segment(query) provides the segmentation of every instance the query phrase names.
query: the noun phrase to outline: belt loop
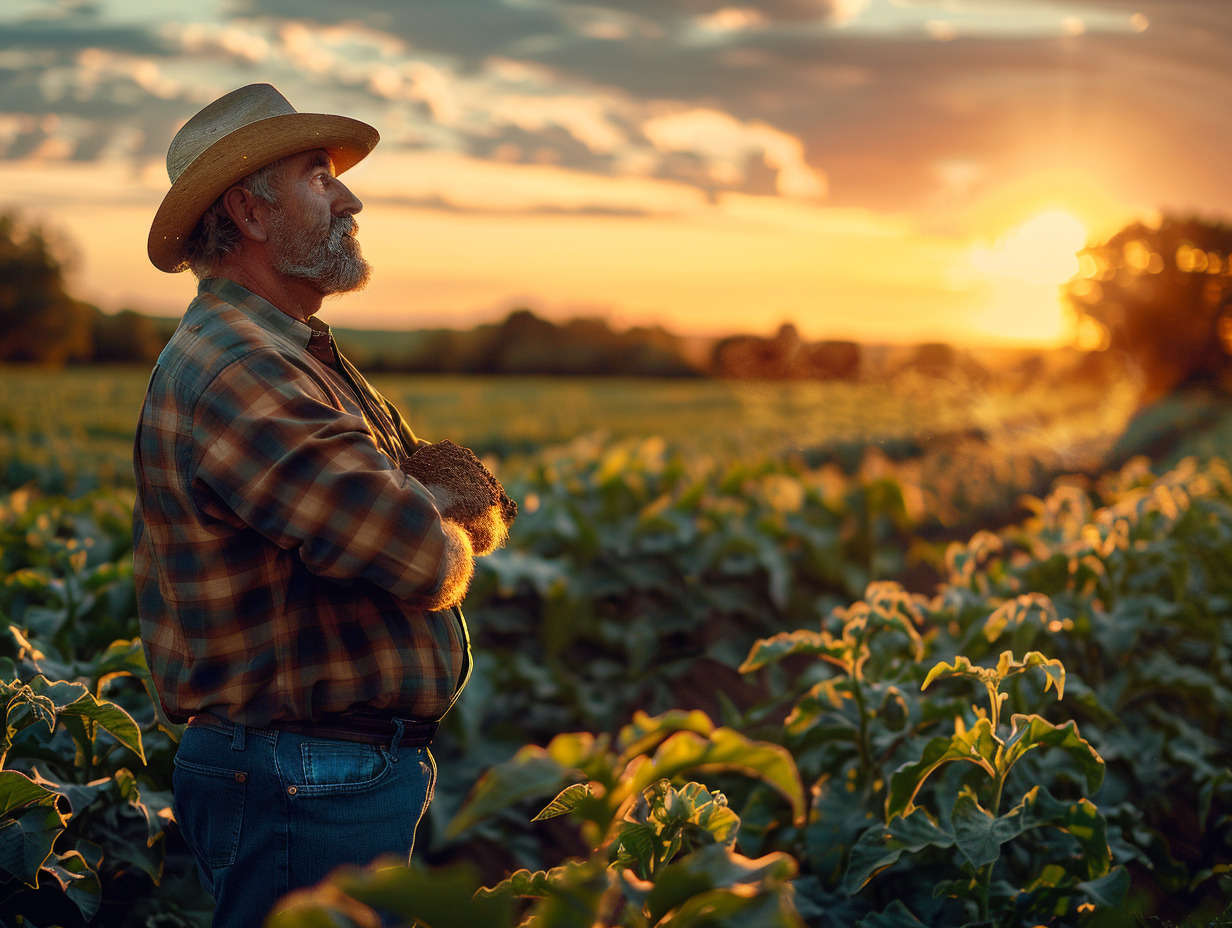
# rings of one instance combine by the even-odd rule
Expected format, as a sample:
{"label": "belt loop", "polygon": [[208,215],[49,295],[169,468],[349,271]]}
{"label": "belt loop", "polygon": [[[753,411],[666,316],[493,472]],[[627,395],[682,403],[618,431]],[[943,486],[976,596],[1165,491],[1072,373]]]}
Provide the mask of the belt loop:
{"label": "belt loop", "polygon": [[245,743],[246,727],[241,723],[235,722],[233,725],[233,737],[231,747],[232,751],[241,751],[245,749]]}
{"label": "belt loop", "polygon": [[404,732],[404,723],[399,719],[394,717],[393,722],[395,728],[395,732],[389,750],[391,755],[394,755],[394,760]]}

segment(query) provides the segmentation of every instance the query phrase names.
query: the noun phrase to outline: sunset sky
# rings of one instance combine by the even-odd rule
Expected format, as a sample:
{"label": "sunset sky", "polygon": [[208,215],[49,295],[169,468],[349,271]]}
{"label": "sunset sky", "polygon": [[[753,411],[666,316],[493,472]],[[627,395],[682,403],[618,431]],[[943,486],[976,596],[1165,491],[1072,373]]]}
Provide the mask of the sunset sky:
{"label": "sunset sky", "polygon": [[5,0],[0,6],[0,206],[63,233],[77,248],[73,292],[102,306],[178,316],[195,289],[190,274],[164,275],[149,264],[144,247],[151,217],[168,185],[163,158],[175,129],[206,102],[245,83],[273,82],[300,111],[341,113],[368,121],[383,135],[374,154],[343,177],[365,203],[359,238],[376,271],[368,291],[328,302],[322,314],[333,325],[383,328],[468,327],[525,305],[550,318],[601,315],[618,327],[659,323],[678,333],[770,332],[790,320],[809,338],[1059,344],[1072,336],[1055,288],[1077,268],[1072,254],[1088,238],[1105,238],[1129,221],[1172,212],[1232,222],[1232,3],[1227,0],[614,0],[196,0]]}

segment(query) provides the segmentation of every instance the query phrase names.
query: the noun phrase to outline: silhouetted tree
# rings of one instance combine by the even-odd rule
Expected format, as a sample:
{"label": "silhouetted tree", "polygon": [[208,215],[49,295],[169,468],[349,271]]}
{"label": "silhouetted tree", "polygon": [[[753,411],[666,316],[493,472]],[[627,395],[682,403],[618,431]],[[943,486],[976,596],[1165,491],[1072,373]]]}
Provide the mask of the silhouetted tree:
{"label": "silhouetted tree", "polygon": [[1106,335],[1108,347],[1124,354],[1141,375],[1143,402],[1151,402],[1179,388],[1195,384],[1223,387],[1232,371],[1232,319],[1228,303],[1232,226],[1195,219],[1166,218],[1157,226],[1135,222],[1102,243],[1081,252],[1082,270],[1063,288],[1068,301],[1080,318],[1096,323]]}
{"label": "silhouetted tree", "polygon": [[21,223],[11,215],[0,215],[0,361],[23,361],[57,365],[91,358],[93,351],[93,325],[98,310],[73,298],[65,291],[65,246],[52,244],[41,227]]}

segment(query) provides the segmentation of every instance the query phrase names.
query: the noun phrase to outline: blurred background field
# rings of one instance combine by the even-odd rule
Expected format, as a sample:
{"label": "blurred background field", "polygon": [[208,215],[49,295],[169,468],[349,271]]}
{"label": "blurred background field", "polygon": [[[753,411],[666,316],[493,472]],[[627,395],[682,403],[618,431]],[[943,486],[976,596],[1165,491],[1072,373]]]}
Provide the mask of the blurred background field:
{"label": "blurred background field", "polygon": [[[1131,382],[1058,383],[1048,376],[1012,388],[912,375],[889,383],[640,378],[508,377],[374,374],[373,383],[401,408],[419,437],[460,441],[514,472],[538,452],[588,435],[612,441],[656,437],[698,463],[793,457],[814,468],[827,464],[849,475],[863,468],[895,465],[899,477],[931,495],[939,515],[951,513],[963,496],[993,505],[1000,495],[1007,504],[1063,471],[1094,471],[1108,457],[1134,411],[1135,393]],[[0,380],[0,471],[9,488],[33,482],[51,491],[74,493],[105,486],[132,486],[132,434],[149,372],[136,366],[84,366],[57,370],[9,366]]]}

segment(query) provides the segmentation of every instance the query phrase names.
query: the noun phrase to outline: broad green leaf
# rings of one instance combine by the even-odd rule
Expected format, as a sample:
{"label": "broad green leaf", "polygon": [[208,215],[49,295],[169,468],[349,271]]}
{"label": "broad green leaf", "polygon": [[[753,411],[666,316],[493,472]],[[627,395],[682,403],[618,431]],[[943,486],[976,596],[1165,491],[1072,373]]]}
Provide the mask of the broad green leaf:
{"label": "broad green leaf", "polygon": [[953,809],[952,822],[956,844],[959,850],[973,866],[978,869],[994,862],[1000,857],[1000,846],[1022,833],[1022,817],[1012,813],[1004,817],[998,818],[982,807],[974,793],[968,786],[962,786]]}
{"label": "broad green leaf", "polygon": [[95,659],[92,670],[100,696],[108,682],[116,677],[130,675],[140,678],[148,674],[148,667],[145,657],[141,638],[115,640]]}
{"label": "broad green leaf", "polygon": [[103,777],[87,784],[65,783],[58,783],[45,778],[35,768],[32,780],[36,785],[52,793],[62,796],[67,800],[71,816],[79,814],[100,796],[108,791],[112,783],[111,778]]}
{"label": "broad green leaf", "polygon": [[172,790],[140,789],[135,776],[126,768],[119,768],[114,775],[114,780],[122,798],[126,800],[133,809],[141,815],[147,824],[147,846],[152,847],[168,822],[174,820]]}
{"label": "broad green leaf", "polygon": [[982,679],[987,672],[985,669],[972,664],[968,658],[959,654],[952,663],[942,661],[933,666],[930,670],[921,686],[921,691],[925,690],[939,677],[943,675],[968,675]]}
{"label": "broad green leaf", "polygon": [[733,888],[739,886],[760,886],[785,883],[795,877],[797,870],[796,861],[786,854],[776,853],[755,859],[745,857],[718,845],[709,845],[669,863],[657,876],[654,887],[647,896],[645,905],[652,924],[656,924],[672,910],[682,905],[689,899],[712,890]]}
{"label": "broad green leaf", "polygon": [[479,896],[475,893],[479,883],[478,871],[465,864],[427,870],[397,862],[392,857],[365,868],[345,868],[337,873],[335,881],[343,892],[365,904],[435,928],[472,928],[479,925],[506,926],[511,922],[512,900]]}
{"label": "broad green leaf", "polygon": [[549,756],[544,749],[533,745],[526,745],[509,761],[491,768],[484,773],[448,826],[446,832],[447,838],[454,838],[472,826],[523,800],[559,791],[569,780],[576,779],[576,772]]}
{"label": "broad green leaf", "polygon": [[592,779],[602,780],[600,773],[611,766],[609,751],[610,739],[607,735],[597,736],[588,732],[561,733],[553,737],[544,751],[547,756],[564,768],[582,770]]}
{"label": "broad green leaf", "polygon": [[1104,761],[1090,744],[1078,734],[1077,725],[1073,720],[1059,727],[1037,715],[1028,715],[1015,714],[1012,719],[1013,732],[1006,742],[1004,762],[1006,772],[1028,752],[1042,746],[1059,748],[1075,761],[1085,777],[1088,793],[1095,793],[1102,783],[1105,771]]}
{"label": "broad green leaf", "polygon": [[981,718],[971,728],[948,737],[933,738],[926,746],[919,761],[903,765],[892,774],[886,804],[887,819],[910,814],[914,807],[914,799],[929,776],[942,765],[955,761],[965,761],[980,767],[991,777],[995,777],[996,753],[1001,744],[992,732],[991,723],[987,718]]}
{"label": "broad green leaf", "polygon": [[590,785],[586,783],[576,783],[567,787],[556,796],[550,804],[533,817],[532,821],[538,821],[553,818],[570,813],[577,807],[580,800],[593,795]]}
{"label": "broad green leaf", "polygon": [[899,631],[908,638],[913,659],[918,662],[924,658],[925,646],[917,626],[925,620],[917,596],[905,590],[900,584],[889,581],[876,581],[867,587],[863,598],[870,608],[870,617],[876,621],[872,633],[883,630]]}
{"label": "broad green leaf", "polygon": [[613,891],[617,876],[615,872],[608,869],[598,857],[593,857],[579,864],[567,865],[560,879],[551,883],[548,896],[536,903],[531,910],[531,924],[547,928],[593,928],[593,926],[615,924],[611,913],[620,900],[620,896]]}
{"label": "broad green leaf", "polygon": [[[810,731],[818,726],[818,720],[824,718],[835,719],[835,711],[843,707],[844,702],[853,698],[853,688],[858,685],[849,677],[837,677],[824,680],[811,687],[796,703],[783,725],[791,734],[800,735]],[[840,726],[842,738],[855,738],[858,725],[844,718]],[[818,732],[812,732],[814,738]]]}
{"label": "broad green leaf", "polygon": [[835,645],[830,636],[818,631],[800,630],[791,632],[781,632],[769,638],[761,639],[754,643],[749,654],[737,670],[742,673],[749,673],[794,654],[824,654],[836,656],[847,649]]}
{"label": "broad green leaf", "polygon": [[130,674],[141,680],[157,717],[159,726],[178,743],[187,725],[172,722],[166,715],[154,685],[140,638],[114,641],[100,657],[92,670],[98,681],[98,691],[101,695],[106,684],[115,677]]}
{"label": "broad green leaf", "polygon": [[642,879],[648,879],[658,864],[658,855],[659,837],[654,827],[646,823],[631,822],[621,825],[616,838],[617,862],[623,866],[631,867]]}
{"label": "broad green leaf", "polygon": [[0,820],[0,872],[11,875],[31,887],[36,887],[39,870],[51,854],[54,842],[64,830],[64,819],[53,806],[35,805],[17,813],[12,817]]}
{"label": "broad green leaf", "polygon": [[399,916],[399,923],[417,923],[434,928],[468,928],[510,925],[512,921],[512,899],[481,897],[474,892],[479,878],[470,866],[458,865],[427,871],[400,863],[393,856],[379,859],[367,867],[342,867],[314,887],[296,891],[282,899],[264,924],[266,928],[336,928],[380,923],[376,908]]}
{"label": "broad green leaf", "polygon": [[74,903],[87,921],[91,920],[97,913],[101,904],[102,888],[98,874],[78,851],[74,850],[60,855],[44,864],[42,872],[48,873],[56,879],[65,895]]}
{"label": "broad green leaf", "polygon": [[1089,880],[1096,880],[1109,874],[1111,866],[1111,854],[1108,843],[1106,821],[1095,805],[1085,798],[1072,802],[1056,799],[1043,786],[1037,786],[1028,792],[1021,803],[1010,814],[1022,809],[1023,827],[1054,826],[1066,832],[1076,839],[1083,852],[1082,858]]}
{"label": "broad green leaf", "polygon": [[1035,618],[1044,627],[1057,620],[1057,611],[1051,600],[1043,594],[1035,592],[1021,595],[1000,605],[987,619],[983,628],[983,634],[989,642],[995,641],[1010,625],[1019,626]]}
{"label": "broad green leaf", "polygon": [[[10,739],[13,732],[30,724],[41,722],[46,725],[49,733],[54,730],[56,720],[57,706],[50,697],[38,693],[28,685],[15,685],[8,694],[5,708],[4,729],[4,747],[6,751],[11,743]],[[28,711],[30,721],[23,724],[21,714],[22,710]]]}
{"label": "broad green leaf", "polygon": [[6,815],[14,809],[33,803],[44,805],[51,805],[55,803],[56,793],[22,773],[14,770],[0,770],[0,814]]}
{"label": "broad green leaf", "polygon": [[716,729],[709,716],[699,710],[675,710],[653,717],[638,709],[634,714],[631,722],[621,729],[616,740],[616,746],[625,761],[639,754],[648,753],[668,737],[678,731],[691,731],[702,736],[708,736]]}
{"label": "broad green leaf", "polygon": [[40,674],[30,680],[29,685],[33,692],[50,700],[57,714],[61,712],[78,701],[91,695],[88,688],[84,684],[65,680],[59,680],[53,681]]}
{"label": "broad green leaf", "polygon": [[908,814],[891,819],[887,824],[873,826],[862,833],[850,852],[844,886],[847,894],[855,894],[876,874],[895,863],[903,853],[914,853],[928,846],[944,848],[953,846],[955,838],[936,824],[925,810],[918,808]]}
{"label": "broad green leaf", "polygon": [[50,681],[40,675],[31,680],[30,685],[35,692],[51,700],[55,707],[58,716],[78,717],[98,724],[112,734],[120,743],[134,752],[144,762],[145,758],[140,729],[137,724],[125,710],[110,701],[96,699],[83,684],[64,681]]}
{"label": "broad green leaf", "polygon": [[730,847],[734,846],[741,823],[738,815],[725,804],[712,801],[699,806],[691,820],[711,835],[716,842]]}
{"label": "broad green leaf", "polygon": [[770,890],[760,887],[743,887],[739,890],[716,889],[691,897],[661,920],[652,924],[673,928],[807,928],[796,910],[786,889],[778,887]]}
{"label": "broad green leaf", "polygon": [[550,895],[552,886],[563,880],[571,867],[577,867],[575,862],[546,871],[532,871],[525,869],[517,870],[504,880],[492,887],[480,887],[476,892],[476,896],[482,898],[500,896],[543,897]]}
{"label": "broad green leaf", "polygon": [[1043,786],[1035,786],[1025,795],[1022,801],[1004,816],[994,818],[976,802],[972,792],[964,786],[955,804],[953,821],[956,841],[960,851],[974,867],[982,867],[998,859],[1001,846],[1033,828],[1055,827],[1072,835],[1082,848],[1088,879],[1098,879],[1108,874],[1111,861],[1111,853],[1108,846],[1106,822],[1094,805],[1085,799],[1072,802],[1057,800]]}
{"label": "broad green leaf", "polygon": [[1095,880],[1077,883],[1077,889],[1095,905],[1117,910],[1123,905],[1131,884],[1129,873],[1124,867],[1117,867],[1105,876]]}
{"label": "broad green leaf", "polygon": [[[1045,683],[1045,693],[1051,686],[1056,689],[1058,701],[1063,699],[1066,673],[1064,666],[1060,660],[1053,658],[1049,658],[1037,651],[1032,651],[1027,653],[1020,662],[1014,662],[1011,666],[1011,670],[1015,672],[1022,672],[1032,667],[1039,667],[1044,670],[1046,676]],[[1003,657],[1010,652],[1004,652]]]}
{"label": "broad green leaf", "polygon": [[899,900],[894,900],[883,912],[870,915],[862,919],[857,923],[856,928],[927,928],[927,926],[912,914],[908,908]]}
{"label": "broad green leaf", "polygon": [[762,780],[780,792],[790,802],[796,822],[803,822],[805,814],[805,797],[800,777],[790,753],[780,745],[752,740],[729,728],[719,728],[707,739],[689,731],[679,731],[660,745],[651,762],[635,773],[631,785],[633,790],[640,791],[659,779],[670,779],[692,770],[716,770],[734,771]]}
{"label": "broad green leaf", "polygon": [[134,752],[144,764],[145,757],[141,731],[134,719],[122,707],[107,701],[99,701],[91,694],[87,694],[85,698],[61,710],[61,716],[75,716],[95,722],[117,739],[121,744]]}

